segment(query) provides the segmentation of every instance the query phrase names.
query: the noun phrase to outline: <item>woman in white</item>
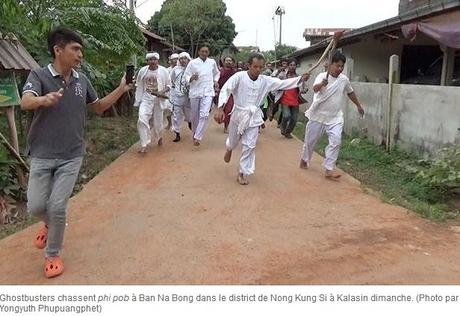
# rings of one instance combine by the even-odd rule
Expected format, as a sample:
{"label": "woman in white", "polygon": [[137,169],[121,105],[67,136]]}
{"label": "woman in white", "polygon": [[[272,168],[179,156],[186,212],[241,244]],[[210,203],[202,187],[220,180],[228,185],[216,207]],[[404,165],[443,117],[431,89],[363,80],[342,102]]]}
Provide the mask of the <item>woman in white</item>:
{"label": "woman in white", "polygon": [[176,138],[172,142],[178,142],[181,140],[180,133],[182,123],[184,120],[189,123],[189,128],[191,128],[190,117],[190,103],[188,95],[189,84],[185,77],[185,69],[191,59],[190,55],[186,52],[179,53],[179,63],[172,71],[170,76],[172,85],[172,89],[170,93],[170,100],[173,105],[173,130],[176,134]]}
{"label": "woman in white", "polygon": [[215,90],[218,89],[218,82],[220,75],[220,73],[216,63],[213,59],[208,58],[209,53],[209,49],[205,44],[199,48],[199,57],[191,61],[188,65],[185,72],[186,79],[190,84],[189,96],[191,105],[191,113],[193,140],[195,146],[199,146],[205,132],[208,119],[212,103],[212,100],[215,95]]}
{"label": "woman in white", "polygon": [[242,185],[248,184],[247,176],[253,174],[255,170],[255,150],[260,126],[264,123],[263,119],[263,115],[260,105],[269,92],[277,90],[285,90],[295,88],[304,81],[308,80],[309,74],[307,73],[299,77],[282,80],[277,78],[261,75],[265,65],[265,59],[263,55],[259,53],[252,53],[249,59],[249,70],[236,73],[225,83],[220,92],[218,110],[215,115],[215,120],[220,123],[223,121],[224,116],[223,107],[232,94],[234,98],[234,105],[229,126],[229,133],[226,143],[227,150],[224,157],[225,162],[230,162],[232,152],[241,140],[242,144],[242,150],[237,181]]}
{"label": "woman in white", "polygon": [[[159,54],[155,52],[145,54],[148,65],[141,68],[138,73],[136,81],[136,89],[134,106],[139,107],[139,116],[137,125],[140,138],[141,147],[139,153],[147,153],[147,146],[151,141],[153,137],[160,147],[162,145],[163,111],[165,107],[166,94],[170,88],[170,80],[168,72],[166,68],[159,65]],[[151,120],[153,124],[150,126]]]}

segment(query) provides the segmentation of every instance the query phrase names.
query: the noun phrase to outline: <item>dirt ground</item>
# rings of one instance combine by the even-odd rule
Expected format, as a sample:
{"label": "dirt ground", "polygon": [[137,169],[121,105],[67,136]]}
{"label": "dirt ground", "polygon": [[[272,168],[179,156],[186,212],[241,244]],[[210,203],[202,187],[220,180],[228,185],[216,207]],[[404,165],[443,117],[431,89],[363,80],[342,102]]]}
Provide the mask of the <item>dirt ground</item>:
{"label": "dirt ground", "polygon": [[65,274],[49,281],[43,277],[43,252],[33,248],[32,241],[36,225],[0,241],[0,284],[460,284],[460,228],[446,224],[435,224],[422,219],[403,208],[383,203],[374,195],[365,192],[358,181],[346,174],[339,183],[324,179],[319,155],[315,157],[314,166],[308,170],[298,169],[300,141],[284,139],[273,124],[261,133],[257,150],[257,168],[249,186],[241,186],[235,182],[239,152],[235,152],[230,166],[223,162],[225,136],[221,127],[211,121],[206,136],[200,149],[194,148],[187,134],[179,145],[171,142],[173,136],[168,133],[163,148],[153,147],[146,157],[140,157],[134,147],[102,172],[71,200],[69,222],[62,256],[65,263]]}

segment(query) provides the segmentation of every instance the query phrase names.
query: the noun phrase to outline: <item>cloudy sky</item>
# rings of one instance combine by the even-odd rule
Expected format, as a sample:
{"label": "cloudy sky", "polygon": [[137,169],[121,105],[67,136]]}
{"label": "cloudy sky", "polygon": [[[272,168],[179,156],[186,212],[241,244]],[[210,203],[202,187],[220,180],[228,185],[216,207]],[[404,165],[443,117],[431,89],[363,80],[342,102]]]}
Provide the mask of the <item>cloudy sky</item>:
{"label": "cloudy sky", "polygon": [[[276,40],[279,35],[279,18],[272,19],[277,6],[283,6],[286,13],[283,17],[282,43],[303,48],[307,45],[302,35],[305,28],[357,28],[395,16],[398,12],[399,0],[224,0],[227,6],[227,14],[233,18],[238,34],[234,42],[238,46],[258,45],[263,50],[273,49],[276,29]],[[137,0],[136,15],[145,23],[157,11],[161,9],[162,0]]]}

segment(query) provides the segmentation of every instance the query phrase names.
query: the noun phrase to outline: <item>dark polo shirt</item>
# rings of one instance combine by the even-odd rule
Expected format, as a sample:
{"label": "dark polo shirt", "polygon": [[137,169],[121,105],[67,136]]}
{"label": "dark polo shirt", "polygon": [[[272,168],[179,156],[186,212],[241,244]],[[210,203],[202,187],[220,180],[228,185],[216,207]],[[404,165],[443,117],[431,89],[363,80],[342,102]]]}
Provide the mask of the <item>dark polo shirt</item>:
{"label": "dark polo shirt", "polygon": [[51,92],[56,92],[61,88],[65,89],[62,97],[56,105],[49,107],[41,107],[35,110],[33,119],[28,136],[27,146],[27,150],[30,156],[34,158],[51,159],[69,159],[84,156],[86,152],[84,139],[87,110],[87,104],[92,104],[98,100],[97,95],[88,78],[83,74],[73,70],[70,81],[66,84],[62,76],[57,73],[52,64],[45,67],[32,70],[29,75],[23,89],[23,94],[29,92],[39,96],[43,96]]}

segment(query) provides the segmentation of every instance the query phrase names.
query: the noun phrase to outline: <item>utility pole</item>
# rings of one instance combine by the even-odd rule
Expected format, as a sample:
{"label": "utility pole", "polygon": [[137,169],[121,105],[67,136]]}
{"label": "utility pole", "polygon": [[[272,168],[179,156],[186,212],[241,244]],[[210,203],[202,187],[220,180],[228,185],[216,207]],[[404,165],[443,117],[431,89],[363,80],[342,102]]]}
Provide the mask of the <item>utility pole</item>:
{"label": "utility pole", "polygon": [[[282,17],[285,13],[285,11],[284,7],[278,6],[275,12],[275,15],[279,15],[280,19],[280,23],[279,38],[278,47],[280,47],[282,43]],[[277,46],[275,46],[275,56],[277,56],[278,58],[277,50]],[[275,65],[276,67],[276,62]],[[278,56],[280,57],[282,56]]]}
{"label": "utility pole", "polygon": [[133,17],[135,16],[135,0],[129,0],[129,9]]}
{"label": "utility pole", "polygon": [[281,45],[282,43],[282,17],[285,13],[285,11],[284,7],[278,6],[275,12],[275,14],[280,16],[280,26],[279,37],[279,41],[278,45]]}
{"label": "utility pole", "polygon": [[274,45],[275,43],[274,52],[274,66],[276,70],[277,67],[277,60],[276,43],[276,28],[275,17],[273,14],[272,19],[273,23],[274,39]]}
{"label": "utility pole", "polygon": [[[129,10],[131,15],[134,20],[135,18],[135,0],[128,0],[129,2]],[[136,68],[137,64],[137,59],[135,54],[133,54],[132,57],[132,63]]]}

